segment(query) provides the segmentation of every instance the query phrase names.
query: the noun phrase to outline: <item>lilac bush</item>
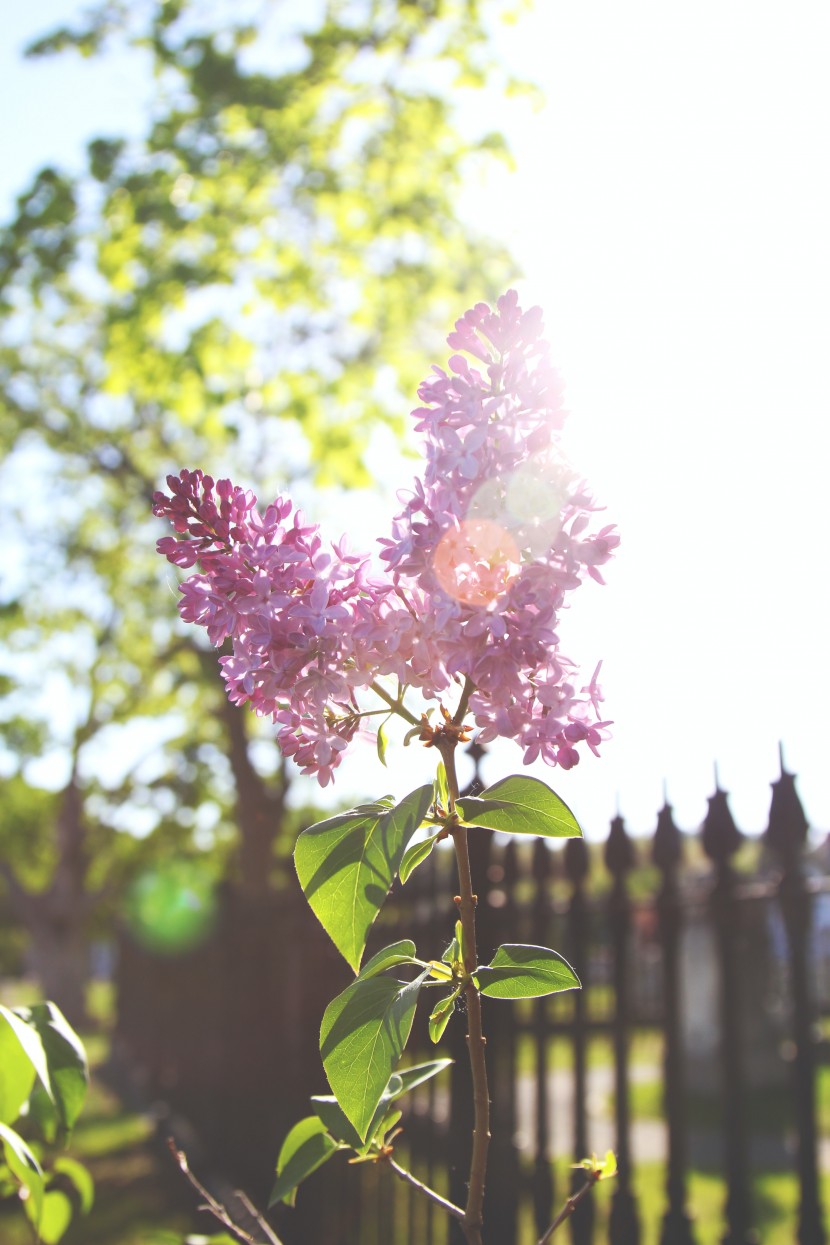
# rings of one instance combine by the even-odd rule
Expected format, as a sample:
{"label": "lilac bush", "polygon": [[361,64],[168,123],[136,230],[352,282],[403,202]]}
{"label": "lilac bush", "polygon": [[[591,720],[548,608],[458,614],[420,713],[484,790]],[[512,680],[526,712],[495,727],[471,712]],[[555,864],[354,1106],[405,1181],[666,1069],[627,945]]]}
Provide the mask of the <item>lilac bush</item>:
{"label": "lilac bush", "polygon": [[[463,1211],[424,1189],[461,1220],[470,1245],[480,1242],[489,1114],[479,996],[516,999],[579,987],[574,971],[553,950],[510,944],[500,948],[490,965],[479,966],[475,944],[475,899],[469,875],[467,830],[478,826],[557,837],[582,833],[572,813],[553,791],[533,777],[510,776],[475,798],[459,794],[454,751],[473,729],[483,744],[502,736],[519,744],[525,760],[570,769],[586,748],[596,755],[607,733],[596,670],[586,683],[559,647],[558,622],[569,595],[587,576],[597,580],[619,541],[613,526],[595,523],[596,503],[562,452],[560,434],[565,417],[560,380],[551,366],[539,308],[523,311],[511,290],[492,308],[479,303],[459,320],[448,340],[453,355],[422,384],[413,417],[424,442],[424,471],[406,494],[376,557],[351,551],[345,538],[329,544],[283,496],[259,512],[252,492],[194,469],[167,478],[170,492],[154,495],[154,514],[170,519],[178,535],[159,540],[159,551],[189,574],[181,586],[180,616],[205,627],[214,646],[230,640],[232,652],[220,659],[229,698],[273,719],[281,752],[325,787],[356,737],[396,717],[441,755],[435,784],[414,791],[397,805],[385,798],[304,830],[294,851],[298,874],[311,906],[358,976],[322,1019],[321,1050],[334,1097],[297,1126],[282,1149],[275,1196],[291,1201],[300,1180],[339,1148],[392,1165],[401,1178],[415,1180],[396,1165],[389,1140],[398,1114],[390,1105],[411,1085],[397,1069],[421,987],[444,990],[430,1018],[430,1035],[438,1041],[460,994],[465,996],[476,1111],[469,1199]],[[404,880],[440,839],[452,837],[459,862],[456,932],[441,960],[421,960],[407,939],[360,966],[368,932],[379,910],[378,881]],[[371,1041],[373,1056],[359,1103],[354,1086],[363,1041]],[[420,970],[413,981],[396,979],[406,965]],[[438,1062],[422,1066],[424,1076],[440,1070]]]}

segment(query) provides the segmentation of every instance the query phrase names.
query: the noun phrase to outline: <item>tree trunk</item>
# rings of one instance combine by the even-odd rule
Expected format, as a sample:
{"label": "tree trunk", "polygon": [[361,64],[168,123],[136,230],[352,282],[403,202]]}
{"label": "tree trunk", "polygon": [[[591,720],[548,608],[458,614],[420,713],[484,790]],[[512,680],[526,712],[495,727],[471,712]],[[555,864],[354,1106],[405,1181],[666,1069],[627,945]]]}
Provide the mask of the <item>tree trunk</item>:
{"label": "tree trunk", "polygon": [[43,912],[28,922],[27,929],[30,939],[26,960],[29,969],[41,988],[45,997],[57,1005],[74,1028],[83,1027],[88,1023],[89,1018],[86,1006],[86,989],[89,978],[89,942],[82,927],[68,927],[60,921],[51,920],[48,912]]}
{"label": "tree trunk", "polygon": [[87,923],[92,900],[85,887],[88,865],[81,793],[74,772],[62,796],[55,828],[56,865],[50,885],[43,891],[29,892],[6,864],[3,870],[8,885],[13,912],[31,940],[27,955],[29,965],[46,997],[59,1007],[73,1027],[82,1026],[88,1021],[85,996],[89,975],[89,949]]}
{"label": "tree trunk", "polygon": [[228,741],[228,754],[236,785],[236,806],[239,837],[238,853],[241,893],[254,900],[270,894],[274,857],[274,845],[283,814],[286,790],[285,779],[274,791],[265,783],[252,764],[249,755],[248,718],[247,713],[224,699],[221,712]]}

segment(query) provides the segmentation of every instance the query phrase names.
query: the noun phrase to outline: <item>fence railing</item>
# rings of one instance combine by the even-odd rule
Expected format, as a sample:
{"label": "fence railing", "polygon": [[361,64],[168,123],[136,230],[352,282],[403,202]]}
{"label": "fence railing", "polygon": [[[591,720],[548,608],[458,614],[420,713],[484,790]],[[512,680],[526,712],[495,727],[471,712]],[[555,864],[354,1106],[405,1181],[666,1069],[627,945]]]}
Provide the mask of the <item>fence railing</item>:
{"label": "fence railing", "polygon": [[[601,850],[574,839],[552,850],[543,840],[517,840],[477,830],[470,837],[482,959],[504,941],[550,945],[570,959],[583,981],[583,990],[519,1004],[484,999],[493,1135],[486,1202],[487,1240],[497,1245],[531,1245],[545,1229],[578,1177],[566,1164],[609,1146],[617,1152],[619,1172],[602,1238],[612,1245],[637,1245],[643,1238],[643,1171],[649,1172],[649,1214],[659,1200],[660,1245],[690,1245],[698,1240],[690,1194],[691,1175],[706,1165],[722,1178],[720,1240],[739,1245],[758,1239],[753,1188],[757,1166],[793,1173],[797,1205],[789,1239],[808,1245],[824,1243],[816,1111],[817,1017],[830,1014],[830,885],[806,855],[806,823],[791,775],[784,772],[773,786],[770,823],[750,876],[735,866],[742,842],[723,791],[716,791],[698,836],[680,835],[668,806],[661,809],[652,841],[631,840],[617,817]],[[255,913],[228,897],[223,925],[213,943],[181,960],[160,962],[126,943],[121,964],[119,1032],[123,1048],[143,1067],[149,1082],[191,1117],[219,1163],[260,1198],[267,1190],[280,1137],[306,1108],[306,1094],[324,1091],[315,1036],[323,1007],[350,977],[292,888]],[[278,1214],[285,1245],[457,1245],[462,1238],[441,1212],[380,1168],[356,1170],[333,1161],[302,1188],[296,1210]],[[414,1092],[404,1117],[400,1156],[423,1179],[463,1205],[473,1118],[463,1024],[460,1017],[448,1027],[445,1044],[456,1060],[449,1073]],[[453,859],[438,849],[383,908],[369,951],[404,935],[414,937],[422,957],[439,957],[452,931]],[[588,1245],[597,1238],[597,1203],[586,1198],[569,1224],[574,1245]],[[413,1061],[435,1056],[417,1017],[410,1054]]]}

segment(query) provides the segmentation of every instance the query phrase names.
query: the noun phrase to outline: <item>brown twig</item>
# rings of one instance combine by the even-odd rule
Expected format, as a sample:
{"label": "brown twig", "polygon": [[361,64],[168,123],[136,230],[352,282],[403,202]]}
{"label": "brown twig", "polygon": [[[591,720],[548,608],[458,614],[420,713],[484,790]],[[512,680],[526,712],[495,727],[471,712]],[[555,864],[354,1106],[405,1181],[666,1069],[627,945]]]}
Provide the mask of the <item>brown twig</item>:
{"label": "brown twig", "polygon": [[599,1171],[588,1171],[586,1182],[576,1193],[567,1199],[556,1218],[538,1241],[538,1245],[546,1245],[558,1227],[568,1219],[574,1212],[577,1206],[602,1176]]}
{"label": "brown twig", "polygon": [[[253,1236],[235,1222],[226,1207],[214,1197],[201,1183],[191,1170],[185,1153],[178,1148],[173,1138],[168,1137],[168,1146],[179,1168],[194,1189],[204,1201],[198,1208],[209,1213],[231,1231],[245,1245],[263,1245],[262,1241]],[[282,1245],[281,1241],[244,1193],[240,1189],[235,1194],[263,1234],[267,1245]]]}
{"label": "brown twig", "polygon": [[417,726],[420,720],[411,713],[405,706],[400,699],[396,699],[389,694],[376,680],[370,684],[371,690],[375,692],[390,708],[395,713],[403,718],[412,725]]}
{"label": "brown twig", "polygon": [[[462,1226],[469,1245],[482,1245],[483,1204],[487,1157],[490,1137],[489,1116],[490,1109],[480,997],[475,985],[470,982],[465,989],[468,1028],[467,1039],[473,1087],[474,1109],[473,1143],[467,1201]],[[455,826],[451,831],[456,853],[460,893],[457,900],[464,944],[464,971],[470,977],[478,966],[476,944],[475,914],[476,898],[472,890],[467,833],[464,826]],[[459,792],[455,760],[456,739],[446,734],[435,741],[445,765],[450,798],[450,812],[454,811]],[[464,704],[469,697],[469,689],[465,686]]]}
{"label": "brown twig", "polygon": [[409,1172],[394,1161],[390,1156],[386,1156],[385,1161],[398,1177],[416,1189],[422,1194],[450,1215],[462,1221],[464,1220],[464,1211],[453,1203],[420,1181]]}

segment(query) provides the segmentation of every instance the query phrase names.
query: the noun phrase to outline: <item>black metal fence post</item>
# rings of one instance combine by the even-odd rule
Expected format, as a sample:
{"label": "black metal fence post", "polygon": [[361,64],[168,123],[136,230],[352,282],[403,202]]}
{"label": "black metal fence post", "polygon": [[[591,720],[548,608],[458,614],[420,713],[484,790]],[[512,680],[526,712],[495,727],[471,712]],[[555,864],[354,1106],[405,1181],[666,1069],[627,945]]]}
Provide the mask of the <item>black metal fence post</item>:
{"label": "black metal fence post", "polygon": [[618,1173],[616,1188],[612,1198],[610,1220],[610,1245],[639,1245],[640,1227],[631,1185],[630,1117],[628,1096],[629,980],[630,908],[625,876],[635,863],[633,847],[621,817],[617,816],[613,819],[605,851],[605,863],[613,879],[609,908],[609,920],[615,1006],[613,1021],[616,1145]]}
{"label": "black metal fence post", "polygon": [[708,801],[709,807],[702,829],[703,848],[715,865],[716,878],[710,897],[720,970],[721,1053],[726,1177],[728,1188],[725,1210],[728,1228],[722,1245],[755,1245],[757,1238],[751,1227],[742,1047],[741,998],[738,946],[740,935],[740,909],[736,899],[736,880],[730,861],[743,840],[729,809],[725,792],[718,787]]}
{"label": "black metal fence post", "polygon": [[669,805],[665,803],[658,816],[652,851],[653,859],[661,874],[661,883],[657,898],[658,924],[662,954],[663,1019],[664,1039],[664,1103],[668,1140],[666,1187],[668,1205],[661,1228],[660,1245],[694,1245],[691,1222],[686,1210],[686,1187],[685,1084],[681,1038],[679,955],[682,930],[682,915],[677,882],[677,872],[681,859],[681,839]]}
{"label": "black metal fence post", "polygon": [[[535,1226],[540,1237],[552,1220],[554,1189],[548,1123],[549,1086],[548,1081],[548,1045],[549,1041],[548,1016],[548,999],[540,998],[535,1001],[533,1013],[535,1133],[535,1148],[532,1187]],[[531,911],[531,940],[536,945],[548,946],[550,919],[549,879],[552,871],[551,852],[544,838],[538,837],[534,843],[532,865],[534,888]]]}
{"label": "black metal fence post", "polygon": [[813,1010],[809,984],[808,957],[812,907],[803,876],[802,855],[809,827],[795,788],[794,776],[785,771],[782,756],[780,778],[773,783],[767,842],[781,862],[782,870],[778,893],[787,934],[795,1056],[793,1062],[793,1084],[797,1130],[797,1169],[800,1188],[798,1245],[824,1245],[825,1237],[819,1193],[815,1089],[815,1063],[813,1045]]}
{"label": "black metal fence post", "polygon": [[[575,1161],[579,1162],[589,1154],[587,1131],[587,1060],[588,1030],[587,1016],[589,913],[583,885],[589,868],[589,857],[584,839],[567,840],[565,850],[565,871],[573,887],[567,916],[569,949],[568,956],[582,983],[582,989],[574,992],[572,1039],[574,1082],[574,1139]],[[591,1245],[594,1225],[594,1198],[583,1198],[569,1220],[573,1245]],[[577,1192],[584,1180],[579,1171],[574,1170],[571,1181],[571,1192]]]}

